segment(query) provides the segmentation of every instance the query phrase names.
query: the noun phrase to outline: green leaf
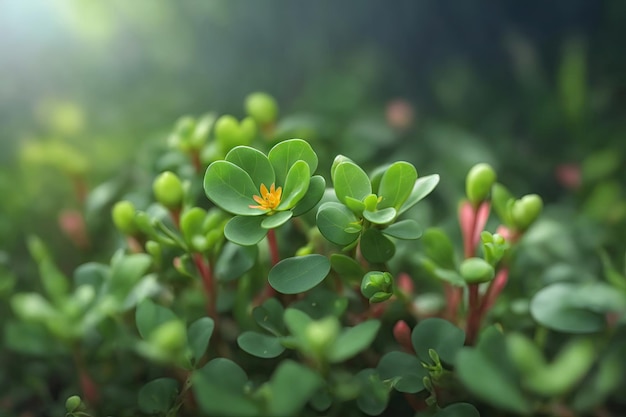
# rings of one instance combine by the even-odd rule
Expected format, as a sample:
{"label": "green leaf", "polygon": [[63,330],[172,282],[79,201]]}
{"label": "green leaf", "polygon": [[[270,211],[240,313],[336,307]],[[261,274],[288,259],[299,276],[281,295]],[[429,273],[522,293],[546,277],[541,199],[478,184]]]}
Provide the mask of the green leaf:
{"label": "green leaf", "polygon": [[121,299],[125,298],[132,287],[139,282],[141,278],[145,275],[152,262],[151,256],[145,254],[132,254],[123,256],[114,259],[111,268],[111,273],[108,285],[111,293],[115,296]]}
{"label": "green leaf", "polygon": [[143,385],[138,394],[138,404],[140,409],[145,413],[151,414],[162,413],[167,413],[172,407],[179,389],[179,384],[176,380],[169,378],[158,378]]}
{"label": "green leaf", "polygon": [[399,392],[415,394],[424,390],[423,378],[428,376],[428,371],[424,368],[419,360],[416,356],[404,352],[392,351],[384,355],[379,362],[377,368],[378,372],[382,380],[392,380],[394,388]]}
{"label": "green leaf", "polygon": [[314,173],[317,168],[318,159],[316,154],[308,143],[301,139],[291,139],[280,142],[269,151],[268,158],[272,165],[276,176],[277,185],[281,185],[285,184],[287,174],[296,161],[301,160],[308,164],[310,173]]}
{"label": "green leaf", "polygon": [[137,306],[135,317],[136,325],[142,338],[147,339],[154,330],[161,325],[172,320],[176,320],[177,316],[169,309],[156,304],[149,299],[145,299]]}
{"label": "green leaf", "polygon": [[360,281],[365,273],[365,271],[363,268],[355,259],[345,255],[334,253],[336,254],[331,254],[330,259],[332,269],[340,275],[344,280],[356,282]]}
{"label": "green leaf", "polygon": [[192,243],[192,238],[196,235],[203,235],[203,224],[206,218],[207,212],[201,208],[197,207],[192,208],[184,211],[180,219],[180,228],[183,235],[188,244]]}
{"label": "green leaf", "polygon": [[411,339],[415,351],[422,362],[432,363],[429,353],[429,349],[434,349],[442,360],[449,364],[453,364],[455,356],[459,350],[463,347],[465,340],[465,333],[449,321],[438,318],[428,318],[419,322],[412,332]]}
{"label": "green leaf", "polygon": [[369,221],[375,224],[383,225],[391,222],[395,219],[397,214],[396,209],[392,207],[388,207],[383,209],[374,211],[366,210],[363,211],[363,217]]}
{"label": "green leaf", "polygon": [[273,168],[267,156],[260,151],[254,148],[246,146],[237,146],[227,153],[225,160],[234,164],[243,169],[249,175],[253,182],[257,191],[258,191],[263,183],[269,190],[271,184],[275,184],[275,176]]}
{"label": "green leaf", "polygon": [[196,362],[200,359],[205,352],[207,348],[215,326],[213,320],[209,317],[202,317],[191,324],[188,329],[187,333],[188,345],[191,350],[192,359]]}
{"label": "green leaf", "polygon": [[69,353],[66,346],[58,339],[50,334],[43,324],[31,322],[20,322],[13,320],[9,320],[4,323],[3,334],[2,333],[4,346],[10,350],[22,354],[34,355],[44,357],[52,357]]}
{"label": "green leaf", "polygon": [[456,265],[454,247],[450,239],[444,231],[438,228],[429,228],[424,233],[422,240],[425,250],[426,256],[434,261],[439,266],[446,269],[456,269]]}
{"label": "green leaf", "polygon": [[278,212],[264,218],[261,224],[261,227],[266,230],[276,228],[282,225],[288,221],[292,217],[293,213],[290,211],[281,211],[283,212]]}
{"label": "green leaf", "polygon": [[283,320],[284,308],[276,298],[269,298],[260,306],[253,309],[252,314],[253,317],[259,326],[269,331],[276,336],[281,336],[285,334],[286,329]]}
{"label": "green leaf", "polygon": [[194,372],[192,376],[192,389],[199,406],[204,413],[228,417],[254,417],[260,414],[259,406],[245,393],[245,387],[248,379],[246,373],[233,361],[223,358],[216,358],[207,363],[204,367]]}
{"label": "green leaf", "polygon": [[296,308],[304,312],[310,317],[315,320],[319,320],[329,316],[340,317],[345,311],[348,305],[348,299],[334,292],[321,287],[316,287],[308,293],[304,299],[294,302],[291,307]]}
{"label": "green leaf", "polygon": [[254,195],[260,195],[260,189],[257,188],[250,176],[240,167],[228,161],[217,161],[208,166],[204,179],[204,189],[207,196],[211,201],[224,210],[233,214],[245,216],[259,216],[265,214],[264,210],[249,207],[257,204],[253,198]]}
{"label": "green leaf", "polygon": [[439,182],[440,178],[438,174],[434,174],[419,178],[414,182],[413,188],[408,198],[402,205],[398,211],[398,215],[402,214],[412,207],[428,195],[433,191]]}
{"label": "green leaf", "polygon": [[224,234],[227,239],[236,244],[244,246],[250,246],[255,245],[267,235],[267,229],[262,227],[262,223],[268,217],[258,217],[236,216],[229,220],[224,229]]}
{"label": "green leaf", "polygon": [[214,271],[215,275],[219,281],[231,281],[240,277],[254,266],[258,256],[258,248],[255,246],[243,246],[230,242],[226,242],[223,247],[215,265]]}
{"label": "green leaf", "polygon": [[491,195],[491,200],[492,206],[494,210],[500,219],[503,224],[510,226],[512,221],[511,219],[510,206],[510,202],[515,200],[513,196],[506,187],[499,183],[497,183],[492,186]]}
{"label": "green leaf", "polygon": [[411,240],[419,239],[422,235],[422,229],[419,224],[419,223],[414,220],[410,219],[405,219],[390,225],[386,228],[381,230],[382,233],[388,236],[393,237],[398,239]]}
{"label": "green leaf", "polygon": [[291,416],[300,415],[300,412],[315,393],[322,386],[323,382],[320,376],[310,369],[291,360],[284,360],[278,367],[272,376],[269,382],[271,393],[269,407],[269,415],[274,416]]}
{"label": "green leaf", "polygon": [[281,202],[277,208],[277,210],[287,210],[293,208],[305,195],[308,189],[311,177],[311,173],[308,165],[305,161],[299,160],[292,165],[288,172],[282,192]]}
{"label": "green leaf", "polygon": [[517,384],[515,380],[510,379],[508,375],[504,372],[493,362],[479,350],[470,348],[463,348],[458,353],[456,363],[456,370],[459,377],[464,386],[471,392],[482,400],[498,408],[517,413],[528,415],[531,411],[531,402],[526,399]]}
{"label": "green leaf", "polygon": [[370,228],[368,229],[362,234],[360,242],[361,246],[361,251],[364,258],[370,262],[381,263],[387,262],[388,260],[392,258],[395,253],[395,244],[382,234],[379,230]]}
{"label": "green leaf", "polygon": [[357,165],[351,162],[341,162],[335,169],[333,180],[335,192],[337,197],[341,202],[345,203],[347,197],[351,197],[357,200],[361,201],[372,192],[370,181],[366,173]]}
{"label": "green leaf", "polygon": [[81,265],[76,268],[73,275],[74,285],[77,287],[84,285],[90,285],[95,289],[99,289],[109,275],[110,269],[108,265],[93,262],[89,262]]}
{"label": "green leaf", "polygon": [[295,294],[307,291],[319,284],[326,277],[330,270],[330,261],[326,257],[316,254],[290,258],[281,261],[273,267],[268,276],[268,281],[273,288],[279,292],[285,294]]}
{"label": "green leaf", "polygon": [[293,308],[289,308],[285,310],[283,318],[284,322],[290,333],[293,336],[302,343],[306,343],[307,339],[306,334],[306,330],[313,321],[307,314],[300,310]]}
{"label": "green leaf", "polygon": [[368,320],[357,325],[342,332],[329,349],[328,356],[328,360],[332,363],[342,362],[350,358],[369,347],[374,340],[377,334],[381,324],[379,320]]}
{"label": "green leaf", "polygon": [[378,188],[378,195],[383,198],[379,204],[381,208],[392,207],[398,210],[404,203],[412,192],[417,178],[417,172],[414,166],[407,162],[400,161],[394,163],[385,170]]}
{"label": "green leaf", "polygon": [[579,288],[575,283],[562,283],[554,284],[546,287],[539,291],[532,299],[530,305],[530,311],[532,316],[537,322],[546,327],[558,331],[572,333],[590,333],[600,331],[606,327],[606,322],[604,315],[586,308],[581,307],[575,296],[579,293]]}
{"label": "green leaf", "polygon": [[361,384],[361,389],[357,401],[357,405],[361,411],[370,416],[376,416],[382,413],[387,407],[389,399],[389,389],[381,380],[377,372],[373,369],[363,369],[356,376]]}
{"label": "green leaf", "polygon": [[456,403],[452,404],[437,412],[433,417],[481,417],[478,411],[472,404],[466,403]]}
{"label": "green leaf", "polygon": [[263,334],[251,331],[247,331],[240,334],[237,339],[237,342],[240,348],[251,355],[261,358],[275,358],[284,352],[285,348],[281,343],[279,338],[275,336]]}
{"label": "green leaf", "polygon": [[296,217],[306,213],[315,207],[323,197],[325,190],[325,181],[323,177],[318,175],[315,175],[310,178],[308,189],[305,195],[297,203],[293,209],[293,216]]}
{"label": "green leaf", "polygon": [[346,230],[351,224],[355,224],[358,220],[351,211],[341,204],[334,202],[328,202],[321,205],[317,213],[316,222],[318,228],[323,236],[331,242],[341,246],[347,245],[355,241],[360,236],[358,232],[354,233],[346,232]]}

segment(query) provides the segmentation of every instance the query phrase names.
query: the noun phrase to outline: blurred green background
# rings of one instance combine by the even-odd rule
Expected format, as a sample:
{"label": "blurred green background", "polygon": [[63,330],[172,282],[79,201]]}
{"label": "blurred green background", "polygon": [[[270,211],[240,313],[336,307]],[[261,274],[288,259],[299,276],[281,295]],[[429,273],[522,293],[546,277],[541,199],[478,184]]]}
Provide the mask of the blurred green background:
{"label": "blurred green background", "polygon": [[[69,243],[59,234],[58,217],[62,210],[77,208],[75,186],[91,189],[113,176],[128,173],[137,162],[137,152],[146,141],[164,141],[177,118],[185,114],[198,115],[211,110],[243,116],[243,98],[252,91],[265,91],[277,97],[283,115],[295,115],[293,122],[311,126],[310,135],[328,139],[323,143],[330,158],[340,151],[371,165],[392,157],[412,160],[423,173],[441,173],[440,199],[456,202],[457,185],[471,164],[483,160],[492,163],[517,193],[538,192],[550,203],[566,201],[602,223],[621,224],[625,211],[623,200],[626,65],[621,40],[626,39],[626,3],[619,0],[489,1],[398,0],[302,1],[182,1],[122,0],[98,1],[1,1],[0,5],[0,164],[0,243],[6,253],[22,253],[24,236],[35,232],[62,248]],[[393,127],[393,110],[405,127]]]}

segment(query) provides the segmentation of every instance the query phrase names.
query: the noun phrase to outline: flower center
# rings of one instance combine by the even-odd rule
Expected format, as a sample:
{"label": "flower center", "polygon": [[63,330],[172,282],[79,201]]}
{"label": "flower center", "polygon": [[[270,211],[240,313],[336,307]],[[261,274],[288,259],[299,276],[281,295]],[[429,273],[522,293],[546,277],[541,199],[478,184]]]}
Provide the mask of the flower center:
{"label": "flower center", "polygon": [[282,191],[282,187],[275,188],[275,184],[271,184],[269,191],[265,185],[266,184],[261,184],[260,188],[260,192],[261,196],[257,195],[253,196],[254,201],[258,203],[258,205],[250,205],[249,208],[255,208],[263,210],[273,210],[277,208],[280,203],[281,199]]}

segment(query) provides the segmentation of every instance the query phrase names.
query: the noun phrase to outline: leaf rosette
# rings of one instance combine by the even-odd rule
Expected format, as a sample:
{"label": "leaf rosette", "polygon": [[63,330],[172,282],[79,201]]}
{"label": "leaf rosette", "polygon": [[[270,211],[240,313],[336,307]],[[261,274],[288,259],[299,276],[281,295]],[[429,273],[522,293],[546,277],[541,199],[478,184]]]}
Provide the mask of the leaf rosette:
{"label": "leaf rosette", "polygon": [[207,169],[204,179],[204,189],[207,196],[215,205],[235,216],[227,223],[224,231],[226,238],[235,243],[245,246],[254,245],[264,238],[269,230],[279,227],[293,217],[301,215],[312,209],[322,197],[325,187],[325,182],[322,176],[311,174],[316,170],[318,162],[317,155],[306,141],[299,139],[291,139],[278,143],[266,154],[249,146],[238,146],[229,151],[224,160],[213,162]]}

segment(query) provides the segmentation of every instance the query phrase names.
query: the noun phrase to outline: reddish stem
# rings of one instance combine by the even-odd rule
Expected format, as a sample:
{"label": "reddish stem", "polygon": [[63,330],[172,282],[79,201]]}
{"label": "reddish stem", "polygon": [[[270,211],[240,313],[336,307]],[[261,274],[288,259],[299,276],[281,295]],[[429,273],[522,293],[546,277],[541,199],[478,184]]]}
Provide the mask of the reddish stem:
{"label": "reddish stem", "polygon": [[274,229],[270,229],[267,235],[270,252],[271,258],[272,266],[276,265],[280,260],[280,256],[276,237]]}
{"label": "reddish stem", "polygon": [[495,278],[491,282],[483,298],[480,306],[480,310],[479,319],[481,320],[493,305],[498,296],[502,291],[506,285],[508,278],[509,271],[506,267],[498,271]]}
{"label": "reddish stem", "polygon": [[217,289],[214,283],[213,276],[210,266],[208,264],[200,253],[193,253],[193,259],[202,281],[205,293],[208,299],[207,312],[210,317],[217,323],[218,316],[216,307],[217,297]]}
{"label": "reddish stem", "polygon": [[193,165],[196,172],[197,173],[202,173],[202,169],[203,169],[202,163],[200,159],[200,154],[199,150],[193,150],[190,155],[192,164]]}
{"label": "reddish stem", "polygon": [[93,405],[97,404],[99,402],[100,396],[98,385],[93,380],[88,372],[78,347],[74,347],[74,362],[77,369],[81,389],[84,399],[88,404]]}

